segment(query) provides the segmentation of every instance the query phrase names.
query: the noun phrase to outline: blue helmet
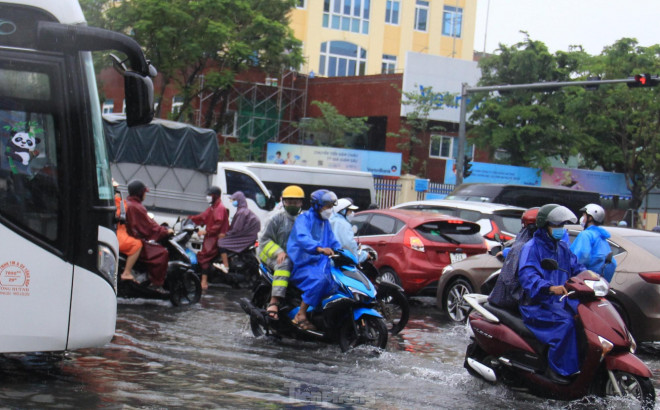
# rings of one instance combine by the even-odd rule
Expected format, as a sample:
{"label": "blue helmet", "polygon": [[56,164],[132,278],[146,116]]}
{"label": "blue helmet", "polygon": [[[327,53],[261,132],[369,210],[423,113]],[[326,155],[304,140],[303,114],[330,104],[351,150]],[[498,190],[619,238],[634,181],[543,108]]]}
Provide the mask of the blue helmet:
{"label": "blue helmet", "polygon": [[313,192],[310,197],[311,204],[313,209],[318,212],[325,206],[329,205],[334,206],[337,204],[337,197],[335,193],[328,190],[322,189]]}

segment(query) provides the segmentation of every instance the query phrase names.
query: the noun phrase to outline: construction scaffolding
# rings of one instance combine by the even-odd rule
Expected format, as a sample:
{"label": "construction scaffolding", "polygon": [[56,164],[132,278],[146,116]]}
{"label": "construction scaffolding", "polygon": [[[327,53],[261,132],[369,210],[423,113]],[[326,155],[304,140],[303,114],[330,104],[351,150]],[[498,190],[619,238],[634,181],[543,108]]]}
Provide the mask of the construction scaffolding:
{"label": "construction scaffolding", "polygon": [[[227,117],[233,116],[233,125],[226,129],[226,134],[236,137],[240,141],[249,141],[252,152],[262,152],[264,156],[267,142],[291,143],[295,144],[302,143],[303,139],[300,131],[294,124],[306,116],[308,77],[292,71],[286,71],[278,78],[266,78],[266,82],[262,83],[243,81],[235,81],[230,94],[227,106]],[[263,158],[250,158],[254,160],[260,160]]]}

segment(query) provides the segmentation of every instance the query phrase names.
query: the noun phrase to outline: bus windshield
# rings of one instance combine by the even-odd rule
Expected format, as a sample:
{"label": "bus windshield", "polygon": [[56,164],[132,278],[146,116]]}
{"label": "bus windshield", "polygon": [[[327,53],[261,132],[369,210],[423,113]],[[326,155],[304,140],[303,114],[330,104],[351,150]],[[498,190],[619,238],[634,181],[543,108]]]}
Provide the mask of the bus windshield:
{"label": "bus windshield", "polygon": [[103,130],[101,111],[97,87],[95,79],[93,63],[91,53],[87,52],[82,53],[85,75],[87,84],[91,110],[90,111],[95,152],[96,173],[98,188],[98,198],[101,200],[111,200],[113,197],[113,190],[111,182],[110,168]]}

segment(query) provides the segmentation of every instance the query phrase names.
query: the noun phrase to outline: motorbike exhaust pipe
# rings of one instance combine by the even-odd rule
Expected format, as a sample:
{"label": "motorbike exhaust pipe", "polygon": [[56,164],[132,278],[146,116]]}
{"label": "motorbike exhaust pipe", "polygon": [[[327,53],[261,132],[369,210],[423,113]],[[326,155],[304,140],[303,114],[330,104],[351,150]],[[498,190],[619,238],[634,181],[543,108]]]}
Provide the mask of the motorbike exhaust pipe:
{"label": "motorbike exhaust pipe", "polygon": [[471,358],[467,358],[467,364],[482,377],[486,380],[493,383],[497,382],[497,378],[494,371],[490,368],[475,360]]}

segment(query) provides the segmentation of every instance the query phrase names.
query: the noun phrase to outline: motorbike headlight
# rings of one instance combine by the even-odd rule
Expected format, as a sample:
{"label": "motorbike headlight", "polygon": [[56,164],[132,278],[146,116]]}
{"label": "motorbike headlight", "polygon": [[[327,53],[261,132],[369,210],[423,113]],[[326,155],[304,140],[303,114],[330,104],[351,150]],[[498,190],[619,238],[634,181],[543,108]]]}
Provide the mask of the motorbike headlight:
{"label": "motorbike headlight", "polygon": [[631,344],[630,351],[633,355],[635,353],[637,346],[636,342],[631,333],[627,329],[627,334]]}
{"label": "motorbike headlight", "polygon": [[100,244],[98,245],[97,260],[97,267],[99,271],[104,277],[110,281],[116,292],[117,286],[117,261],[115,257],[114,253],[111,248],[106,245]]}
{"label": "motorbike headlight", "polygon": [[606,339],[601,336],[597,336],[601,344],[601,346],[603,350],[602,356],[604,356],[612,350],[614,346],[610,341]]}
{"label": "motorbike headlight", "polygon": [[352,287],[348,287],[348,289],[351,293],[353,296],[354,300],[358,302],[365,303],[369,301],[370,297],[366,294]]}
{"label": "motorbike headlight", "polygon": [[600,278],[599,280],[584,280],[584,283],[594,291],[595,296],[603,297],[607,295],[609,291],[609,285],[604,279]]}

